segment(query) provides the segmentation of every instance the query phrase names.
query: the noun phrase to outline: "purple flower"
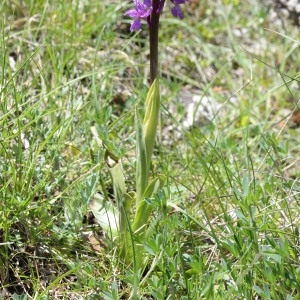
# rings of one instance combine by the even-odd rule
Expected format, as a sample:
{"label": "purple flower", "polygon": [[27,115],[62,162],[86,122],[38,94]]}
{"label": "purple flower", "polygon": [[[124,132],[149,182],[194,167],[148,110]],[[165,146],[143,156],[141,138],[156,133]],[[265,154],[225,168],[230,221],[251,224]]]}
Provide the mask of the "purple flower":
{"label": "purple flower", "polygon": [[125,14],[126,15],[131,17],[135,19],[133,21],[131,24],[130,31],[136,30],[140,30],[141,28],[141,19],[145,19],[149,17],[153,9],[151,0],[144,0],[143,3],[139,2],[138,0],[134,0],[136,8],[128,10]]}
{"label": "purple flower", "polygon": [[[133,18],[134,19],[132,23],[131,24],[130,31],[139,30],[141,29],[141,21],[142,19],[146,19],[150,27],[151,25],[150,15],[152,14],[153,8],[155,5],[155,13],[159,15],[162,11],[165,3],[165,0],[156,0],[156,1],[156,4],[154,0],[143,0],[143,3],[140,2],[140,0],[133,0],[135,4],[135,8],[133,9],[128,10],[125,14],[125,15]],[[171,12],[173,16],[178,18],[183,19],[184,16],[180,6],[181,4],[185,4],[186,0],[171,0],[171,1],[174,5],[171,10]],[[153,6],[153,3],[154,2],[155,3]]]}
{"label": "purple flower", "polygon": [[180,6],[178,5],[183,4],[187,1],[185,0],[171,0],[175,5],[171,10],[172,15],[175,17],[182,19],[184,18],[184,16]]}

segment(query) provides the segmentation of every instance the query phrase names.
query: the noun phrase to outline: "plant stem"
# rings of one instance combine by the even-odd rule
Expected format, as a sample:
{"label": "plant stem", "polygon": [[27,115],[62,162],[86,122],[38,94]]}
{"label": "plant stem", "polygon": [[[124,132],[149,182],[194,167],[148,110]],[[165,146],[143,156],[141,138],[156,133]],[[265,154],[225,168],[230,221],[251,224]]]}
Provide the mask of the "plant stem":
{"label": "plant stem", "polygon": [[150,85],[151,85],[157,76],[158,72],[158,37],[159,23],[160,13],[158,12],[159,0],[153,0],[153,9],[150,18],[150,34],[149,32],[150,40]]}

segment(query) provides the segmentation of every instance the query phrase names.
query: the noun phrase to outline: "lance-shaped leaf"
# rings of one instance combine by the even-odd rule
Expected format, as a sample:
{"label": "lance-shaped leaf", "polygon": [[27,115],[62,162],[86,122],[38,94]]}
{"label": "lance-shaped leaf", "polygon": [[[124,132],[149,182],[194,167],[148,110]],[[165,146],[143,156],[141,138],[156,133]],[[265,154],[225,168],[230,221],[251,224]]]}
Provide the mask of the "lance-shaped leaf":
{"label": "lance-shaped leaf", "polygon": [[149,202],[148,202],[151,197],[160,190],[162,189],[165,181],[165,176],[161,175],[159,175],[159,176],[152,180],[146,189],[141,200],[140,200],[136,209],[136,213],[132,229],[135,232],[144,232],[148,224],[149,218],[153,208]]}
{"label": "lance-shaped leaf", "polygon": [[120,254],[124,257],[127,262],[132,262],[133,256],[133,236],[131,230],[131,211],[130,213],[131,206],[135,196],[135,192],[131,192],[123,195],[123,201],[124,199],[123,205],[120,212],[120,231],[119,235],[120,239]]}
{"label": "lance-shaped leaf", "polygon": [[125,197],[126,191],[125,179],[121,162],[111,158],[111,157],[107,151],[106,156],[106,162],[109,168],[113,184],[113,188],[117,206],[110,202],[99,194],[95,195],[93,200],[90,204],[90,208],[101,227],[102,227],[111,238],[119,238],[122,231],[126,231],[128,227],[123,228],[125,223],[124,222],[124,215],[128,212],[131,202]]}
{"label": "lance-shaped leaf", "polygon": [[[122,248],[127,246],[127,233],[130,225],[129,221],[130,217],[130,207],[132,202],[132,198],[128,193],[127,195],[127,190],[125,182],[125,178],[122,165],[120,160],[116,161],[107,154],[106,160],[111,176],[113,184],[113,188],[118,210],[119,216],[118,224],[119,226],[119,237],[123,244]],[[126,252],[126,248],[121,251]]]}
{"label": "lance-shaped leaf", "polygon": [[136,110],[136,164],[136,206],[138,206],[138,204],[147,186],[148,176],[147,158],[145,140],[144,136],[143,127],[141,123],[140,117],[137,108]]}
{"label": "lance-shaped leaf", "polygon": [[104,197],[99,194],[95,194],[93,199],[89,205],[89,207],[93,213],[97,221],[103,229],[110,237],[112,239],[117,238],[119,235],[119,213],[117,209],[112,203],[107,201]]}
{"label": "lance-shaped leaf", "polygon": [[123,169],[122,165],[121,160],[116,161],[116,160],[112,158],[109,154],[106,154],[106,162],[109,168],[113,184],[114,195],[115,195],[118,207],[122,203],[123,199],[123,193],[124,195],[127,191]]}
{"label": "lance-shaped leaf", "polygon": [[158,122],[159,117],[160,101],[159,84],[159,80],[157,77],[153,82],[148,92],[146,100],[146,109],[143,123],[143,127],[146,150],[147,166],[149,172],[152,154],[155,141]]}
{"label": "lance-shaped leaf", "polygon": [[139,207],[139,201],[142,200],[142,197],[148,184],[149,171],[156,135],[157,124],[158,124],[160,100],[159,91],[159,83],[158,79],[155,79],[150,88],[147,94],[146,103],[146,109],[144,119],[142,125],[139,116],[138,110],[136,110],[136,132],[137,136],[136,155],[137,159],[136,168],[136,206]]}

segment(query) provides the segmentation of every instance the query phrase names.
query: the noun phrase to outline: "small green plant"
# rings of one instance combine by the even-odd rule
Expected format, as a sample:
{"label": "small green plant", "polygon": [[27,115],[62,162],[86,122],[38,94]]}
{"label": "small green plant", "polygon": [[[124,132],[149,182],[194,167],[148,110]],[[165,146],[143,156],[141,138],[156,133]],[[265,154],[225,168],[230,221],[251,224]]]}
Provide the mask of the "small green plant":
{"label": "small green plant", "polygon": [[[143,242],[147,236],[151,233],[152,228],[150,218],[153,208],[151,204],[151,197],[162,189],[165,179],[164,175],[159,175],[151,180],[149,180],[149,172],[153,150],[155,142],[160,106],[160,94],[158,72],[158,41],[159,19],[166,0],[146,0],[142,3],[137,0],[134,0],[136,8],[128,10],[125,15],[132,17],[134,20],[131,25],[130,30],[132,31],[141,29],[141,20],[146,19],[149,27],[150,47],[150,81],[151,85],[147,95],[145,114],[142,122],[137,108],[136,111],[136,166],[135,191],[128,192],[125,182],[125,177],[120,159],[115,158],[107,149],[106,154],[106,162],[108,166],[112,180],[116,205],[109,202],[105,198],[98,195],[91,204],[91,209],[100,224],[105,231],[110,234],[111,238],[117,238],[120,246],[120,253],[127,263],[133,262],[134,268],[137,272],[145,262],[143,252]],[[179,5],[185,3],[185,0],[172,0],[174,5],[171,11],[174,17],[183,18],[183,14]],[[133,208],[135,212],[133,219],[131,217]]]}

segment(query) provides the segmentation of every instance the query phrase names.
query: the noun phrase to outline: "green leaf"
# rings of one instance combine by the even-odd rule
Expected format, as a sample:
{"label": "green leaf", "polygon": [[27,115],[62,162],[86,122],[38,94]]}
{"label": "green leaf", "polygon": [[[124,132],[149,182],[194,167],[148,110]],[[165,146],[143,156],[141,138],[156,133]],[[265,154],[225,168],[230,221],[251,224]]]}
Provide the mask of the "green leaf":
{"label": "green leaf", "polygon": [[106,155],[106,162],[109,168],[113,184],[114,195],[115,195],[118,204],[118,206],[123,196],[127,191],[127,190],[125,182],[125,178],[122,165],[120,160],[117,161],[113,159],[108,155]]}
{"label": "green leaf", "polygon": [[166,179],[166,177],[162,175],[159,175],[159,176],[152,180],[146,189],[141,200],[140,200],[136,209],[136,214],[132,229],[133,229],[134,232],[140,230],[144,231],[143,228],[146,229],[145,227],[148,225],[149,218],[152,211],[152,207],[148,202],[147,204],[146,198],[150,198],[156,193],[163,188],[164,183]]}
{"label": "green leaf", "polygon": [[133,242],[131,230],[131,221],[130,223],[131,218],[130,211],[132,203],[134,199],[135,194],[134,192],[130,192],[123,195],[123,204],[121,208],[120,209],[120,230],[119,234],[120,242],[120,254],[124,257],[127,262],[132,262],[133,256]]}
{"label": "green leaf", "polygon": [[143,127],[140,120],[139,114],[137,108],[136,110],[136,133],[137,137],[136,138],[137,142],[136,149],[136,160],[137,158],[136,167],[136,204],[138,207],[138,203],[142,198],[142,196],[146,188],[148,179],[148,172],[147,161],[146,148],[144,136]]}
{"label": "green leaf", "polygon": [[89,206],[90,209],[93,213],[96,219],[99,224],[107,234],[109,234],[112,239],[118,237],[119,235],[119,213],[116,207],[110,202],[106,201],[104,197],[99,194],[95,194],[93,199],[90,203]]}
{"label": "green leaf", "polygon": [[154,145],[155,141],[158,122],[159,116],[160,103],[159,80],[157,77],[153,82],[148,92],[146,100],[146,109],[143,123],[145,143],[146,147],[147,163],[147,167],[149,171],[149,169]]}
{"label": "green leaf", "polygon": [[157,77],[152,84],[148,92],[146,100],[146,110],[143,123],[142,125],[139,116],[138,110],[136,110],[136,130],[137,138],[136,155],[137,159],[136,170],[136,190],[137,194],[136,199],[136,206],[139,207],[139,202],[142,201],[144,192],[145,192],[148,182],[148,177],[152,154],[156,136],[156,133],[159,115],[160,102],[159,85],[159,81]]}

